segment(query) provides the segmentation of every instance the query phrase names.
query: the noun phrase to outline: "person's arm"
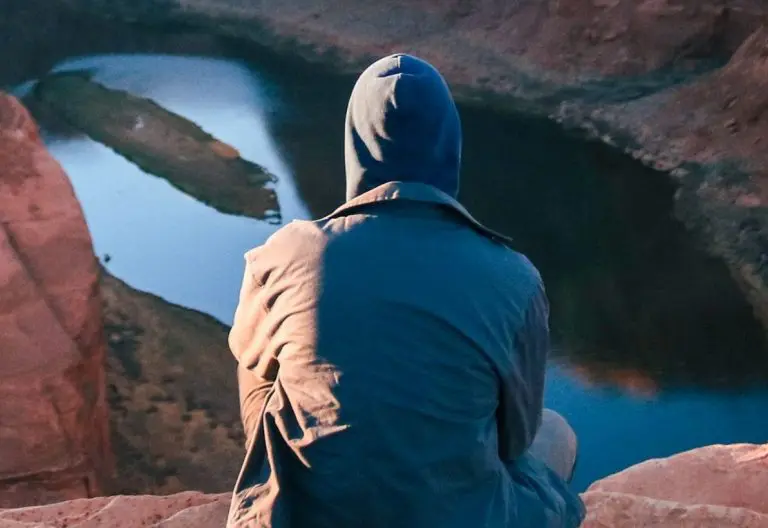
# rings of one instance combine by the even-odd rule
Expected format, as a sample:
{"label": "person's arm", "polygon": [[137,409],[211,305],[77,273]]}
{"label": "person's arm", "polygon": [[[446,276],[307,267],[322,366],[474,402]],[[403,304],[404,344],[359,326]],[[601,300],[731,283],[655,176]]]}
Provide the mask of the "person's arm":
{"label": "person's arm", "polygon": [[550,345],[549,328],[549,305],[543,285],[539,281],[537,289],[529,301],[525,310],[523,323],[514,336],[514,354],[509,371],[503,375],[497,420],[499,433],[499,450],[501,459],[507,462],[514,461],[530,447],[540,425],[543,407],[543,393],[547,359]]}
{"label": "person's arm", "polygon": [[229,334],[229,347],[239,364],[237,369],[240,401],[241,415],[246,436],[250,438],[264,403],[276,379],[277,367],[277,360],[269,354],[264,353],[264,341],[259,335],[259,328],[266,314],[263,303],[261,285],[254,275],[249,255],[246,258],[245,271],[233,324]]}
{"label": "person's arm", "polygon": [[[277,367],[277,362],[276,358],[264,353],[266,342],[264,333],[260,327],[267,314],[263,279],[258,279],[255,275],[252,262],[255,255],[262,248],[257,248],[246,255],[246,262],[244,276],[240,292],[238,305],[234,317],[234,321],[229,336],[229,343],[231,351],[242,367],[252,371],[256,376],[274,381]],[[264,270],[260,270],[260,274],[264,274]]]}

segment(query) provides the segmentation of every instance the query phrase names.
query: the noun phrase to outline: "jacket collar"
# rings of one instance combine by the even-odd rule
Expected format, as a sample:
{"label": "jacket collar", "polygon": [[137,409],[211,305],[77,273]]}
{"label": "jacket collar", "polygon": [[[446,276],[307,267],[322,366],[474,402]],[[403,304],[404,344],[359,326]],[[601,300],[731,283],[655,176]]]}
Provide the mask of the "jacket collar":
{"label": "jacket collar", "polygon": [[403,200],[431,204],[453,210],[469,225],[486,237],[512,248],[514,243],[511,238],[496,232],[486,227],[479,222],[455,199],[433,186],[424,183],[391,181],[381,185],[348,201],[329,215],[318,221],[324,221],[350,214],[367,205],[383,202]]}

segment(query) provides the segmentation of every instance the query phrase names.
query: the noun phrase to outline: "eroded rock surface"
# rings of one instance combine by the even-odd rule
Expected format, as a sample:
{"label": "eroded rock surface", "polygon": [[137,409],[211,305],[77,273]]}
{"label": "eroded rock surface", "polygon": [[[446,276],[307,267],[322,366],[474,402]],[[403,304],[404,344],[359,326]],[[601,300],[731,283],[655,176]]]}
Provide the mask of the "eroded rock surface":
{"label": "eroded rock surface", "polygon": [[208,495],[197,492],[186,492],[169,496],[117,496],[73,501],[45,506],[0,511],[0,528],[99,528],[103,527],[124,528],[159,526],[166,528],[220,528],[225,525],[230,498],[230,494]]}
{"label": "eroded rock surface", "polygon": [[16,506],[98,495],[102,492],[111,470],[105,391],[105,353],[97,265],[83,215],[66,175],[45,149],[38,136],[37,128],[25,108],[13,98],[0,92],[0,507]]}
{"label": "eroded rock surface", "polygon": [[716,445],[694,450],[665,459],[647,461],[593,484],[583,496],[589,511],[583,526],[587,528],[611,527],[624,528],[647,526],[670,528],[730,527],[753,528],[768,527],[768,498],[765,492],[768,487],[768,445]]}
{"label": "eroded rock surface", "polygon": [[[665,459],[645,462],[594,484],[583,497],[587,507],[587,516],[582,526],[586,528],[762,528],[768,527],[768,500],[765,495],[768,478],[768,445],[717,445],[694,450]],[[188,492],[164,497],[146,496],[102,498],[74,501],[48,506],[0,511],[0,528],[41,528],[113,526],[117,528],[140,526],[215,528],[225,525],[231,494],[204,495],[199,493]]]}
{"label": "eroded rock surface", "polygon": [[[0,508],[49,503],[109,493],[174,493],[192,489],[218,493],[231,489],[244,455],[244,439],[240,422],[234,361],[227,347],[227,327],[209,316],[169,304],[162,299],[133,289],[98,268],[83,215],[66,175],[41,144],[36,126],[23,106],[11,96],[0,95],[0,326]],[[112,445],[115,449],[116,472],[113,480]]]}

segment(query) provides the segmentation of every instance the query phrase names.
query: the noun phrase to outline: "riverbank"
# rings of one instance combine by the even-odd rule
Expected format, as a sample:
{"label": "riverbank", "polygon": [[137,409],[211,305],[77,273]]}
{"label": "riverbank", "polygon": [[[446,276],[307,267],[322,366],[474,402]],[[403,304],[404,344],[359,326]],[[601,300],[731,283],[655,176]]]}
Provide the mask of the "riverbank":
{"label": "riverbank", "polygon": [[442,70],[461,100],[554,119],[566,127],[615,146],[652,167],[669,173],[679,186],[675,209],[677,216],[696,232],[712,253],[724,259],[764,324],[768,324],[768,213],[768,185],[762,176],[768,172],[768,153],[762,145],[766,124],[762,66],[768,33],[759,26],[768,9],[755,0],[719,2],[626,0],[539,2],[531,0],[508,6],[489,1],[420,2],[342,2],[295,0],[277,5],[239,0],[144,0],[140,1],[64,0],[70,7],[94,15],[151,26],[170,25],[197,28],[220,35],[235,37],[347,71],[357,71],[375,57],[402,50],[424,56]]}
{"label": "riverbank", "polygon": [[109,351],[106,364],[107,396],[110,412],[110,426],[116,461],[116,476],[109,494],[171,494],[195,489],[207,493],[225,492],[232,488],[242,462],[245,440],[240,419],[235,364],[227,345],[228,327],[208,315],[172,304],[154,295],[136,290],[102,269],[101,282],[105,331]]}

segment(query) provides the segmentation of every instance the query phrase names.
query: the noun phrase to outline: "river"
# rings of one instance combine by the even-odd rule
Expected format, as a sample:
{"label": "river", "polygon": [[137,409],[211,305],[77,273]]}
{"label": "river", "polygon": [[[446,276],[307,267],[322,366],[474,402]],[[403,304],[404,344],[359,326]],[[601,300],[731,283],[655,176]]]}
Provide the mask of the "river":
{"label": "river", "polygon": [[[666,178],[602,147],[568,137],[551,124],[510,116],[488,109],[461,106],[465,145],[461,200],[482,222],[511,236],[542,271],[551,298],[554,345],[547,384],[546,405],[564,414],[576,429],[580,443],[580,461],[573,485],[581,491],[596,479],[643,460],[709,444],[768,441],[768,357],[762,331],[723,264],[707,256],[672,215],[673,188]],[[279,177],[276,187],[283,220],[317,217],[333,209],[343,198],[342,126],[346,100],[354,80],[284,57],[237,46],[211,56],[129,54],[76,57],[59,62],[55,70],[90,69],[100,83],[151,98],[200,126]],[[223,214],[185,194],[162,179],[146,173],[106,147],[72,131],[43,121],[45,142],[71,178],[93,236],[96,251],[112,273],[137,288],[231,323],[243,270],[243,252],[263,241],[278,227],[262,221]],[[29,84],[15,88],[22,96]]]}

